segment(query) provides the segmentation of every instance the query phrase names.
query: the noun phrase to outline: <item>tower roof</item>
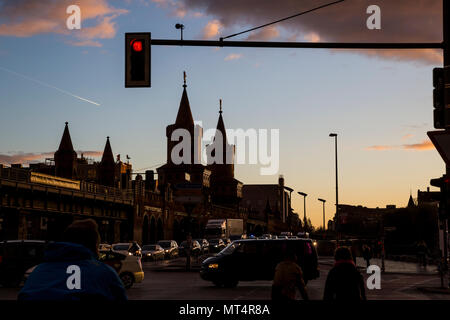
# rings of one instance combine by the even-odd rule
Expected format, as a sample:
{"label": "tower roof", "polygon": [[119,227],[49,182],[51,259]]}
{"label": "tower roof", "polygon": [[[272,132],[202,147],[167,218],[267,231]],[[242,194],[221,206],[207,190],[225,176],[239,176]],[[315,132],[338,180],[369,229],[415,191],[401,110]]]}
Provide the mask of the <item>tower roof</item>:
{"label": "tower roof", "polygon": [[112,150],[109,139],[109,135],[107,138],[107,139],[102,157],[101,162],[102,163],[114,163],[114,159],[113,155]]}
{"label": "tower roof", "polygon": [[178,127],[186,128],[194,126],[194,122],[192,114],[188,97],[186,89],[187,85],[186,84],[186,75],[184,71],[184,81],[182,97],[181,98],[177,116],[176,119],[175,125]]}
{"label": "tower roof", "polygon": [[62,138],[59,146],[58,151],[67,151],[74,152],[73,144],[72,143],[70,133],[69,134],[68,122],[65,122],[65,126]]}
{"label": "tower roof", "polygon": [[222,135],[223,139],[223,144],[225,145],[227,142],[227,138],[226,131],[222,115],[222,99],[220,99],[220,106],[219,117],[217,125],[217,131],[220,131]]}
{"label": "tower roof", "polygon": [[407,207],[409,208],[411,207],[415,207],[415,205],[412,195],[410,195]]}

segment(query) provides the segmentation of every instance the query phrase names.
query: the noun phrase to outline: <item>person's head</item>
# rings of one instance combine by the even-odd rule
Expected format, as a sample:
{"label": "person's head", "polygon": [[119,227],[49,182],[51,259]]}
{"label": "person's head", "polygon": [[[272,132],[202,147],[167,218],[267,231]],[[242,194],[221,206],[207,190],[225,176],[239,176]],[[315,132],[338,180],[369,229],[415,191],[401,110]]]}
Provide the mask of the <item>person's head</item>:
{"label": "person's head", "polygon": [[335,254],[335,259],[336,261],[343,260],[352,260],[352,255],[351,250],[347,247],[343,246],[336,249]]}
{"label": "person's head", "polygon": [[285,248],[284,253],[284,260],[291,261],[296,261],[297,259],[297,257],[294,249],[292,248]]}
{"label": "person's head", "polygon": [[98,255],[98,247],[100,240],[100,236],[98,230],[98,226],[96,222],[92,219],[87,219],[83,220],[79,220],[74,222],[68,226],[63,235],[63,241],[73,243],[80,244],[91,250],[95,255]]}

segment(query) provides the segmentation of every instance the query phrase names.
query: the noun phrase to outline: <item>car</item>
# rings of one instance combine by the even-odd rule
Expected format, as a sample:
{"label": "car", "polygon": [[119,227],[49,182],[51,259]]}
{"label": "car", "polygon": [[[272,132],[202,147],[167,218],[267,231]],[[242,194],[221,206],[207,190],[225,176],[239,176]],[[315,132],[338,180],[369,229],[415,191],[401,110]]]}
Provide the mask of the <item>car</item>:
{"label": "car", "polygon": [[221,239],[210,239],[209,242],[209,251],[213,253],[217,253],[219,252],[226,247],[224,241]]}
{"label": "car", "polygon": [[150,245],[146,245],[142,246],[142,260],[144,261],[153,260],[151,261],[163,260],[165,256],[165,252],[163,248],[160,245],[156,244],[148,244]]}
{"label": "car", "polygon": [[114,251],[104,251],[99,253],[98,260],[102,262],[111,266],[117,273],[123,284],[126,289],[128,289],[132,287],[134,283],[141,283],[144,279],[144,271],[143,271],[140,257],[132,255],[119,253]]}
{"label": "car", "polygon": [[311,239],[246,239],[244,240],[236,240],[216,255],[208,258],[202,264],[200,274],[202,279],[213,282],[217,286],[235,287],[239,281],[273,280],[275,269],[278,263],[283,260],[283,253],[286,248],[295,250],[298,265],[302,268],[305,283],[320,276],[317,253]]}
{"label": "car", "polygon": [[[201,254],[202,250],[202,249],[198,241],[194,240],[192,240],[191,245],[191,256],[197,257]],[[186,249],[188,245],[188,244],[186,240],[182,242],[181,243],[179,247],[179,256],[186,256]]]}
{"label": "car", "polygon": [[140,247],[136,242],[131,242],[133,243],[117,243],[112,245],[112,251],[126,255],[133,255],[138,257],[142,257],[142,251]]}
{"label": "car", "polygon": [[7,287],[18,287],[22,281],[27,270],[32,267],[41,263],[44,258],[44,253],[49,242],[38,240],[6,240],[0,242],[0,285]]}
{"label": "car", "polygon": [[108,251],[112,249],[112,246],[109,244],[100,244],[99,247],[99,251]]}
{"label": "car", "polygon": [[165,254],[165,258],[170,259],[178,256],[179,252],[178,249],[178,245],[176,241],[174,240],[159,240],[157,244],[161,246],[164,250]]}
{"label": "car", "polygon": [[209,253],[209,244],[208,240],[204,239],[196,239],[194,240],[198,241],[202,249],[202,252],[200,253],[204,254]]}

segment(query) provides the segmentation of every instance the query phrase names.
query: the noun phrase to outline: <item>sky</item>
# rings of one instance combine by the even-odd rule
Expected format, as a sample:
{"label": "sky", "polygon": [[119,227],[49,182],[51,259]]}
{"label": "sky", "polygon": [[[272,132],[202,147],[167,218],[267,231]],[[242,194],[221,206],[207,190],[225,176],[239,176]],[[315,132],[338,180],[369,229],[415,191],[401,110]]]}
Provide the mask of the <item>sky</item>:
{"label": "sky", "polygon": [[[307,194],[307,215],[316,227],[322,224],[322,204],[316,198],[326,199],[326,219],[332,218],[335,210],[335,175],[334,140],[328,133],[338,132],[339,203],[381,208],[391,204],[404,208],[411,192],[416,198],[418,189],[426,190],[430,179],[442,176],[445,165],[425,133],[433,130],[432,101],[432,68],[442,66],[442,53],[438,50],[357,50],[229,48],[152,46],[152,88],[124,88],[124,32],[151,32],[153,39],[180,39],[175,23],[184,23],[184,39],[217,39],[327,3],[327,1],[261,0],[110,0],[0,0],[0,163],[9,163],[37,161],[50,156],[57,149],[64,127],[64,122],[68,120],[74,148],[88,156],[98,160],[109,135],[114,154],[129,155],[134,169],[155,168],[166,161],[166,144],[165,127],[175,121],[182,90],[184,70],[187,74],[187,90],[194,119],[203,123],[204,129],[216,128],[220,98],[223,100],[223,115],[226,127],[234,129],[278,129],[280,134],[280,169],[273,175],[260,175],[260,165],[236,165],[235,177],[244,183],[277,183],[279,173],[283,175],[287,186]],[[347,0],[342,3],[278,24],[233,38],[232,40],[394,42],[442,42],[441,0],[419,0],[414,2],[403,0]],[[376,4],[381,8],[381,30],[367,30],[367,6]],[[68,30],[66,7],[77,4],[81,10],[81,30]],[[293,194],[293,209],[303,217],[303,197]]]}

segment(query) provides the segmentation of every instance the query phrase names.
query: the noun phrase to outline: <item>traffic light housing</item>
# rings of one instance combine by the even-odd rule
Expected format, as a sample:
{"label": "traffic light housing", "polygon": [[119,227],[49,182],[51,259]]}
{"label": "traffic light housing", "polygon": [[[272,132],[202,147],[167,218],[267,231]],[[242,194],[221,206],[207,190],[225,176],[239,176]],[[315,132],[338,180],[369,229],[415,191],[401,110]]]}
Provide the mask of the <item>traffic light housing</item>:
{"label": "traffic light housing", "polygon": [[151,33],[125,33],[125,87],[151,87]]}
{"label": "traffic light housing", "polygon": [[441,220],[445,219],[449,217],[450,203],[450,177],[446,175],[443,175],[442,177],[430,180],[430,184],[433,186],[440,188],[439,207],[439,217]]}
{"label": "traffic light housing", "polygon": [[445,96],[445,89],[444,72],[444,68],[433,68],[433,86],[434,88],[433,93],[433,97],[434,115],[433,113],[434,128],[439,129],[444,129],[446,126],[446,119]]}

